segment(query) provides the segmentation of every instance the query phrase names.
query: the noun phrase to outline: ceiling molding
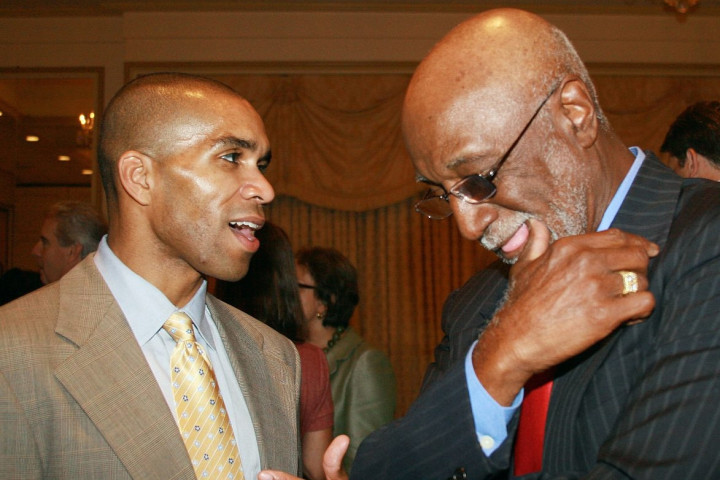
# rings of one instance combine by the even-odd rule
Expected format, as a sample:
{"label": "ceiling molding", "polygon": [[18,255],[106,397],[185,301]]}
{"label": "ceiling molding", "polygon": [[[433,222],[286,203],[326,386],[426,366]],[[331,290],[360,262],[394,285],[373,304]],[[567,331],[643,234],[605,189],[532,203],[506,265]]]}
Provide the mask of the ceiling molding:
{"label": "ceiling molding", "polygon": [[[325,0],[303,1],[281,0],[132,0],[123,1],[103,0],[75,0],[71,2],[54,0],[4,0],[0,5],[0,17],[86,16],[118,16],[130,12],[234,11],[284,11],[383,12],[477,12],[496,7],[514,7],[545,14],[611,14],[666,15],[675,13],[661,0],[587,0],[547,0],[541,1],[515,0],[452,0],[448,1],[430,0]],[[700,5],[692,10],[688,15],[720,15],[720,0],[701,0]]]}

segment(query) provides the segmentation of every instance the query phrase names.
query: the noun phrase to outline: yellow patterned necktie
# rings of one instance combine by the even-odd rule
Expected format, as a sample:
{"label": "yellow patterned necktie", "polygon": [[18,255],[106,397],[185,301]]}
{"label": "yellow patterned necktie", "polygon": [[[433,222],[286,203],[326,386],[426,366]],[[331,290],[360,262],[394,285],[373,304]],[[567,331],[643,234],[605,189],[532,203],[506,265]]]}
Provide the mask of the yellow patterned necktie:
{"label": "yellow patterned necktie", "polygon": [[208,358],[194,336],[191,319],[185,313],[175,312],[165,323],[163,328],[170,334],[177,344],[171,356],[171,380],[180,430],[198,479],[223,479],[244,480],[241,462],[236,442],[222,398]]}

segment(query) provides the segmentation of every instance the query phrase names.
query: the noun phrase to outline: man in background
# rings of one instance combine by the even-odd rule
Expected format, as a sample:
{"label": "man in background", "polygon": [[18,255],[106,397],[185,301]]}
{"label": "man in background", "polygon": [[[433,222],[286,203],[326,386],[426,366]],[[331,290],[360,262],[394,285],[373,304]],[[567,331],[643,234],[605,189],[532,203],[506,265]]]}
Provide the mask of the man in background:
{"label": "man in background", "polygon": [[720,101],[701,101],[690,106],[679,115],[670,127],[661,146],[661,152],[667,153],[665,161],[678,175],[688,178],[705,178],[715,181],[720,181]]}
{"label": "man in background", "polygon": [[75,201],[65,201],[56,203],[47,211],[40,232],[40,237],[32,250],[32,255],[36,258],[40,271],[40,275],[43,285],[57,281],[90,253],[96,250],[99,242],[107,231],[107,227],[101,216],[93,206],[87,203]]}

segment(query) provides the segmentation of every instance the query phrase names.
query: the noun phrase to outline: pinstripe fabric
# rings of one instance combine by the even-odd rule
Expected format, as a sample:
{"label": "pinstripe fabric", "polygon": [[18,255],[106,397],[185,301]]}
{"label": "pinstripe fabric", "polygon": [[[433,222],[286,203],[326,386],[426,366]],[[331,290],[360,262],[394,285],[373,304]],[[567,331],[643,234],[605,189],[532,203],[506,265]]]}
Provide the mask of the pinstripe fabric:
{"label": "pinstripe fabric", "polygon": [[[96,268],[91,255],[59,281],[0,308],[0,451],[0,479],[48,478],[59,479],[194,479],[195,475],[173,416],[127,323]],[[215,321],[253,419],[263,467],[298,472],[299,463],[296,413],[300,374],[297,354],[291,343],[261,323],[208,295],[208,306]]]}
{"label": "pinstripe fabric", "polygon": [[[623,328],[582,354],[557,367],[558,372],[548,415],[542,473],[522,478],[618,478],[685,479],[720,478],[720,457],[713,448],[720,438],[720,293],[720,184],[698,180],[681,181],[650,154],[641,169],[612,226],[642,235],[660,244],[662,252],[650,265],[650,290],[655,294],[657,305],[651,316],[643,323]],[[459,358],[463,357],[476,332],[493,312],[503,289],[496,272],[481,273],[453,295],[452,301],[470,301],[473,305],[446,305],[445,315],[474,313],[474,319],[447,316],[443,321],[448,335],[426,382],[424,391],[405,418],[370,436],[360,448],[353,470],[353,479],[448,479],[458,467],[464,467],[469,478],[507,478],[511,443],[507,440],[489,459],[480,451],[473,433],[473,422]],[[509,425],[509,439],[514,436],[517,417]],[[490,288],[485,292],[476,290],[479,284]]]}

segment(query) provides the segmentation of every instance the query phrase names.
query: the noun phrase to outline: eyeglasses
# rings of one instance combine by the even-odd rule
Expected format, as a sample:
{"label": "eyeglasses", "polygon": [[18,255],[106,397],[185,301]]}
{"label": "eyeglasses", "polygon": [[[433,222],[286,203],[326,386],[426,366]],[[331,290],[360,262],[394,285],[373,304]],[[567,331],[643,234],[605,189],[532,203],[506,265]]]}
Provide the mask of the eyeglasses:
{"label": "eyeglasses", "polygon": [[557,86],[555,86],[539,105],[529,120],[503,156],[486,174],[472,174],[463,178],[453,185],[448,192],[443,189],[441,194],[439,188],[430,188],[422,199],[415,204],[415,211],[430,218],[439,220],[444,219],[452,215],[452,210],[449,204],[449,196],[452,195],[465,202],[472,204],[478,204],[496,195],[497,189],[493,182],[500,168],[519,142],[551,96],[555,93]]}
{"label": "eyeglasses", "polygon": [[297,284],[299,288],[312,289],[317,289],[317,286],[301,283],[299,283]]}

